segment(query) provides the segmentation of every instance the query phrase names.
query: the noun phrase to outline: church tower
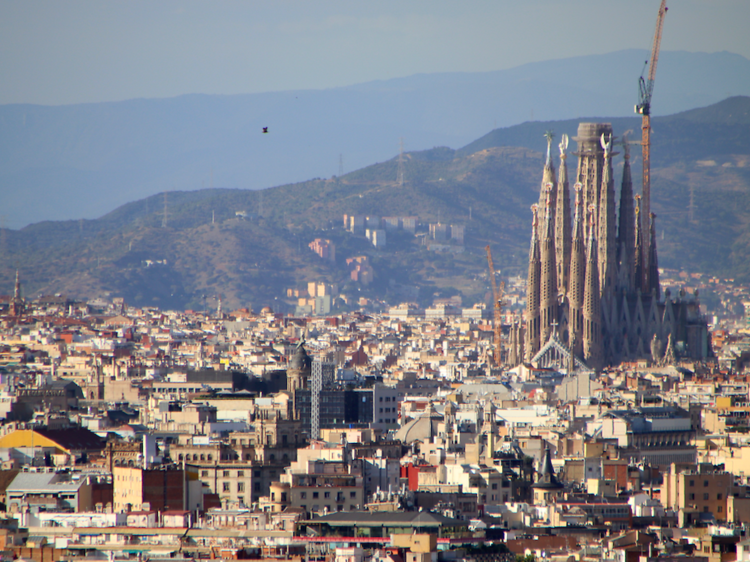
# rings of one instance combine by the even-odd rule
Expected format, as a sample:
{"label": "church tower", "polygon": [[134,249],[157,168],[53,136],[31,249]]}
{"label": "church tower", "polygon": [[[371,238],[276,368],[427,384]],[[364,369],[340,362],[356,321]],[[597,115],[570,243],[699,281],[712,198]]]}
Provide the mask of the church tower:
{"label": "church tower", "polygon": [[10,312],[11,316],[17,317],[23,315],[25,311],[25,305],[24,301],[22,297],[19,271],[17,269],[16,274],[14,288],[14,294],[12,300],[10,304]]}
{"label": "church tower", "polygon": [[297,346],[294,354],[287,369],[287,390],[293,393],[298,389],[307,389],[309,386],[309,380],[311,375],[312,361],[310,357],[307,353],[304,347],[304,342],[302,341]]}
{"label": "church tower", "polygon": [[526,337],[526,342],[524,349],[526,362],[530,362],[540,347],[540,280],[541,266],[539,242],[537,237],[538,227],[538,205],[532,205],[532,233],[529,257],[529,267],[527,281]]}
{"label": "church tower", "polygon": [[581,183],[575,183],[575,214],[569,276],[570,284],[568,293],[569,315],[569,348],[577,357],[582,357],[583,313],[586,263],[586,255],[583,220],[584,216],[582,205],[582,187]]}
{"label": "church tower", "polygon": [[542,234],[540,258],[541,258],[540,305],[541,326],[540,346],[548,341],[558,321],[558,291],[555,242],[553,226],[553,219],[554,211],[552,207],[552,197],[553,187],[548,186],[546,205],[545,222]]}
{"label": "church tower", "polygon": [[583,209],[586,214],[584,224],[588,225],[590,221],[591,205],[594,205],[593,210],[599,209],[599,198],[604,162],[604,155],[601,143],[601,137],[604,133],[608,138],[612,133],[612,128],[610,124],[594,123],[579,123],[577,136],[573,138],[578,142],[578,150],[574,153],[579,157],[577,173],[577,182],[581,183],[583,187],[582,199]]}
{"label": "church tower", "polygon": [[570,262],[571,256],[571,221],[570,194],[567,167],[567,156],[566,151],[568,144],[568,136],[563,134],[559,145],[560,153],[560,163],[557,188],[555,227],[555,241],[557,272],[558,293],[563,296],[568,295]]}
{"label": "church tower", "polygon": [[613,137],[611,131],[608,136],[602,133],[601,144],[604,151],[604,162],[598,212],[598,264],[600,288],[603,304],[608,307],[611,303],[616,282],[616,271],[615,267],[616,253],[615,195],[612,165],[612,151]]}
{"label": "church tower", "polygon": [[595,233],[595,209],[591,209],[590,231],[585,279],[583,315],[583,351],[584,361],[593,369],[601,369],[603,352],[602,345],[601,314],[601,306],[598,267],[598,254]]}
{"label": "church tower", "polygon": [[[552,187],[551,199],[552,201],[552,212],[555,213],[557,196],[555,172],[551,154],[551,143],[554,136],[551,131],[547,131],[544,136],[547,140],[547,151],[540,192],[538,208],[541,212],[547,213],[546,204],[549,188]],[[555,218],[553,213],[552,218],[553,233],[555,225]],[[540,220],[546,220],[546,215],[542,215]]]}
{"label": "church tower", "polygon": [[635,216],[629,145],[626,138],[623,138],[624,156],[624,164],[620,196],[617,243],[618,281],[618,288],[621,291],[629,292],[635,289],[634,266],[635,240]]}

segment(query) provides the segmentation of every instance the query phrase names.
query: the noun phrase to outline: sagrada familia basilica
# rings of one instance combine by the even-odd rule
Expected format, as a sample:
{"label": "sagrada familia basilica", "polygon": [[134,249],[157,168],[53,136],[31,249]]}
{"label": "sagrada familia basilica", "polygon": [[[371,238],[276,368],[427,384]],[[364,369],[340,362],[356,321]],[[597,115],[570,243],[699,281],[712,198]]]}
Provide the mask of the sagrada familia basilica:
{"label": "sagrada familia basilica", "polygon": [[627,140],[623,140],[624,164],[617,205],[612,159],[614,138],[611,124],[580,122],[576,138],[578,163],[574,187],[574,208],[571,214],[571,193],[567,163],[568,135],[561,136],[559,170],[556,175],[551,152],[552,135],[548,134],[547,156],[542,179],[539,203],[532,206],[533,215],[525,318],[511,327],[508,361],[512,367],[522,362],[542,367],[557,367],[572,372],[576,370],[596,370],[625,361],[645,359],[659,363],[675,363],[679,357],[701,360],[710,354],[707,326],[696,295],[661,293],[656,242],[655,215],[641,216],[641,198],[634,195]]}

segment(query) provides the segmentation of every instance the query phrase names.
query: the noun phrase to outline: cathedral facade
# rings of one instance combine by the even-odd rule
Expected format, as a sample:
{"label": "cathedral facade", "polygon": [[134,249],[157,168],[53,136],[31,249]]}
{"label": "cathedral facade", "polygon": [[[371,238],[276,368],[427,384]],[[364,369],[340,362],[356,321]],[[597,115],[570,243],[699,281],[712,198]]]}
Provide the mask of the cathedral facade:
{"label": "cathedral facade", "polygon": [[512,367],[522,362],[574,371],[583,367],[596,370],[625,361],[647,359],[659,363],[676,361],[678,357],[700,360],[709,356],[708,329],[696,295],[661,295],[656,244],[655,215],[640,217],[640,196],[634,197],[627,140],[620,143],[624,150],[624,166],[618,195],[612,164],[614,137],[611,125],[606,123],[580,123],[576,138],[578,163],[572,193],[568,177],[567,156],[568,137],[564,134],[560,146],[560,164],[556,174],[551,152],[552,136],[548,134],[547,157],[542,176],[539,203],[532,206],[532,228],[527,285],[527,304],[523,322],[514,322],[511,328],[508,361]]}

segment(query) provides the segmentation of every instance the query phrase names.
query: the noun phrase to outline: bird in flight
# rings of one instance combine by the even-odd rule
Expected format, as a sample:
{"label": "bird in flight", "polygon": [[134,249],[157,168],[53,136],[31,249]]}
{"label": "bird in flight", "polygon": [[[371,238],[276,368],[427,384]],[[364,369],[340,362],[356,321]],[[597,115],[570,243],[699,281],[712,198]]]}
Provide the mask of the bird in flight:
{"label": "bird in flight", "polygon": [[268,127],[263,127],[262,129],[264,130],[261,132],[265,133],[268,133]]}

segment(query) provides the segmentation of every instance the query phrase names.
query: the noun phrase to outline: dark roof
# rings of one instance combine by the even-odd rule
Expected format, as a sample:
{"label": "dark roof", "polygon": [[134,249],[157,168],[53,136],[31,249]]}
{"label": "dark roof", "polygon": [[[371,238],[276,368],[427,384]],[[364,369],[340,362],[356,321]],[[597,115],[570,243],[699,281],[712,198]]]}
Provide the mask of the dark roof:
{"label": "dark roof", "polygon": [[550,450],[547,446],[542,464],[542,468],[540,472],[539,480],[534,485],[533,483],[532,488],[539,489],[560,489],[564,487],[557,479],[552,464]]}
{"label": "dark roof", "polygon": [[446,517],[440,514],[428,511],[394,512],[378,512],[372,513],[365,511],[351,511],[347,512],[337,512],[308,521],[307,523],[325,523],[333,527],[350,526],[371,527],[394,526],[433,527],[437,526],[458,527],[469,527],[466,522],[456,519]]}
{"label": "dark roof", "polygon": [[0,471],[0,491],[4,492],[11,483],[15,477],[20,471],[16,469],[11,470],[4,470]]}
{"label": "dark roof", "polygon": [[312,361],[310,357],[307,353],[302,342],[297,347],[289,365],[289,369],[299,370],[302,371],[309,370],[311,367]]}
{"label": "dark roof", "polygon": [[104,448],[104,441],[97,435],[88,429],[80,427],[74,427],[63,429],[48,429],[46,428],[34,430],[39,434],[53,441],[65,449],[70,450],[100,450]]}

